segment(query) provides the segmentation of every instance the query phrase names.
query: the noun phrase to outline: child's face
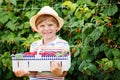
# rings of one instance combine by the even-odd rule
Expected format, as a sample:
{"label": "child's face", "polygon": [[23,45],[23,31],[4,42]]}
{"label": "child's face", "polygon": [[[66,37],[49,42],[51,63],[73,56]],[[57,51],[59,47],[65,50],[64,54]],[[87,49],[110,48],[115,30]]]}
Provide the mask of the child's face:
{"label": "child's face", "polygon": [[41,34],[44,39],[51,39],[55,37],[56,35],[57,29],[58,31],[58,26],[53,22],[49,20],[46,20],[42,22],[43,23],[38,24],[37,28],[39,33]]}

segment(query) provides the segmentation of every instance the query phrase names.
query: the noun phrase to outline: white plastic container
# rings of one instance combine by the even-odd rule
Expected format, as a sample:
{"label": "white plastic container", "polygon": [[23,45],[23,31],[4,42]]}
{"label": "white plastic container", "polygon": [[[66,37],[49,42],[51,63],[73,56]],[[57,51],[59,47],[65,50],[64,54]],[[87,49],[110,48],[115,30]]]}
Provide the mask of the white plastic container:
{"label": "white plastic container", "polygon": [[70,53],[66,56],[42,56],[37,54],[34,56],[23,56],[23,57],[19,59],[15,56],[16,55],[12,56],[12,63],[13,71],[16,70],[20,70],[21,68],[21,70],[36,71],[42,72],[43,71],[50,71],[50,62],[53,61],[57,62],[61,62],[62,67],[62,71],[68,71],[70,67],[71,63]]}

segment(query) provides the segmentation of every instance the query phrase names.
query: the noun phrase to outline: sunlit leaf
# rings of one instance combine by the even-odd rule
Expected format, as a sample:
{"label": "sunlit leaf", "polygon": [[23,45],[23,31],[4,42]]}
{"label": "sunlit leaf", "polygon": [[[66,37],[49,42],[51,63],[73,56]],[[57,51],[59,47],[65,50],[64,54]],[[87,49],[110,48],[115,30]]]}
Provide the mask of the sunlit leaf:
{"label": "sunlit leaf", "polygon": [[109,59],[107,58],[102,58],[102,61],[105,62],[109,61]]}
{"label": "sunlit leaf", "polygon": [[26,16],[30,19],[32,16],[36,14],[36,10],[31,10],[33,11],[28,11],[25,13],[25,17]]}
{"label": "sunlit leaf", "polygon": [[118,7],[114,4],[115,5],[110,5],[106,7],[108,8],[105,8],[104,13],[108,15],[108,16],[112,16],[118,11]]}
{"label": "sunlit leaf", "polygon": [[76,52],[75,51],[74,57],[75,57],[79,55],[80,55],[80,50],[78,48]]}
{"label": "sunlit leaf", "polygon": [[8,28],[13,31],[15,30],[15,26],[13,22],[11,21],[10,21],[6,24],[7,28]]}
{"label": "sunlit leaf", "polygon": [[62,4],[65,6],[69,7],[70,8],[72,4],[72,2],[70,1],[66,1]]}
{"label": "sunlit leaf", "polygon": [[30,28],[30,26],[29,22],[25,22],[23,26],[25,27],[23,28]]}
{"label": "sunlit leaf", "polygon": [[108,61],[107,64],[108,67],[111,68],[113,67],[113,61],[111,60],[112,61]]}
{"label": "sunlit leaf", "polygon": [[76,4],[72,4],[71,6],[71,10],[73,13],[78,5]]}
{"label": "sunlit leaf", "polygon": [[[0,22],[4,24],[5,23],[7,22],[9,18],[8,19],[8,15],[4,12],[1,12],[0,15]],[[3,16],[4,16],[4,17],[3,18]]]}
{"label": "sunlit leaf", "polygon": [[91,13],[89,12],[85,14],[85,16],[87,19],[91,17]]}
{"label": "sunlit leaf", "polygon": [[0,0],[0,5],[3,3],[3,2],[4,1]]}
{"label": "sunlit leaf", "polygon": [[16,6],[17,4],[16,0],[10,0],[11,3]]}

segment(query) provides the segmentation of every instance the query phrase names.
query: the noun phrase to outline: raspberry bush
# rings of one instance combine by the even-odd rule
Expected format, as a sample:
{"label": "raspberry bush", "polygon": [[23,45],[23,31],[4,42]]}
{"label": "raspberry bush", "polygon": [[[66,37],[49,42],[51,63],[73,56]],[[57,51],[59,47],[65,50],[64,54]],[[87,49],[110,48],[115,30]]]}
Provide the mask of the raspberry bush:
{"label": "raspberry bush", "polygon": [[0,3],[0,41],[1,45],[0,46],[0,80],[11,80],[9,79],[16,80],[22,80],[20,79],[26,80],[29,78],[27,77],[19,78],[15,77],[15,76],[12,71],[11,60],[11,54],[17,54],[15,53],[25,52],[29,51],[30,44],[34,41],[40,39],[39,34],[38,34],[32,30],[29,24],[29,20],[31,16],[32,16],[38,12],[42,6],[47,5],[52,6],[64,20],[65,22],[64,26],[62,28],[58,33],[58,35],[69,42],[71,49],[71,55],[72,59],[71,60],[72,62],[70,70],[69,69],[68,74],[65,78],[65,80],[120,80],[120,36],[120,5],[120,1],[118,0],[65,0],[61,0],[63,1],[55,0],[5,0],[1,0]]}

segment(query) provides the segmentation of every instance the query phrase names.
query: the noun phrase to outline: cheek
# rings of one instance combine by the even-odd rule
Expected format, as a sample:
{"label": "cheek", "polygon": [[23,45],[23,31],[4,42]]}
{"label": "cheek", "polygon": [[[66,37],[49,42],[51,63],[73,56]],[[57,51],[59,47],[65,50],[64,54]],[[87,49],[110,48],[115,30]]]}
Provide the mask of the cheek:
{"label": "cheek", "polygon": [[38,33],[42,33],[44,31],[42,29],[38,29]]}
{"label": "cheek", "polygon": [[58,31],[60,29],[57,27],[53,29],[56,31]]}

